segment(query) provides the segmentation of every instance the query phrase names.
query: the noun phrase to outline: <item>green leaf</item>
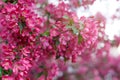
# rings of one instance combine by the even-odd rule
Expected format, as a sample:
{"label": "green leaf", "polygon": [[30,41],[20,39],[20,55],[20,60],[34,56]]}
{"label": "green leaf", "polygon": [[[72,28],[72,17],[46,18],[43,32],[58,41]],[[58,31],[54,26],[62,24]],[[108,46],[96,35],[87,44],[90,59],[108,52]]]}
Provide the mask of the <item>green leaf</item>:
{"label": "green leaf", "polygon": [[60,57],[60,55],[56,55],[56,59],[59,59]]}
{"label": "green leaf", "polygon": [[78,34],[79,32],[79,31],[76,27],[72,27],[72,30],[74,34]]}
{"label": "green leaf", "polygon": [[79,32],[79,30],[74,26],[66,26],[66,28],[71,29],[72,29],[72,30],[74,34],[78,34]]}
{"label": "green leaf", "polygon": [[69,21],[69,25],[72,26],[74,23],[73,19],[70,19]]}
{"label": "green leaf", "polygon": [[2,75],[11,75],[12,74],[12,70],[11,69],[7,70],[4,70],[1,66],[0,69],[0,77],[2,77]]}
{"label": "green leaf", "polygon": [[47,30],[42,34],[40,35],[42,36],[49,36],[50,34],[49,30]]}
{"label": "green leaf", "polygon": [[29,34],[33,34],[33,32],[29,32]]}
{"label": "green leaf", "polygon": [[8,40],[5,40],[5,43],[8,44]]}
{"label": "green leaf", "polygon": [[4,0],[2,1],[6,3],[9,2],[15,4],[19,1],[17,0]]}
{"label": "green leaf", "polygon": [[57,47],[60,43],[59,40],[56,40],[56,45]]}
{"label": "green leaf", "polygon": [[64,56],[64,60],[65,62],[69,60],[69,58],[65,57]]}
{"label": "green leaf", "polygon": [[55,28],[57,26],[53,25],[52,28]]}
{"label": "green leaf", "polygon": [[83,30],[85,26],[84,26],[83,22],[78,23],[80,24],[80,25],[79,29],[82,30]]}
{"label": "green leaf", "polygon": [[6,75],[11,75],[12,74],[12,70],[10,69],[8,70],[3,70],[3,74]]}
{"label": "green leaf", "polygon": [[46,70],[44,73],[45,76],[45,80],[47,80],[48,72]]}
{"label": "green leaf", "polygon": [[80,44],[83,40],[83,38],[79,33],[78,38],[78,44]]}
{"label": "green leaf", "polygon": [[43,72],[39,72],[41,73],[38,73],[36,77],[39,78],[42,74],[43,76]]}
{"label": "green leaf", "polygon": [[69,25],[65,27],[69,29],[73,27],[71,26],[70,27]]}
{"label": "green leaf", "polygon": [[70,18],[66,15],[64,15],[63,17],[64,19],[68,19]]}
{"label": "green leaf", "polygon": [[19,1],[17,0],[16,0],[12,3],[15,4]]}
{"label": "green leaf", "polygon": [[19,21],[21,22],[18,22],[19,27],[20,29],[20,33],[21,33],[23,29],[26,25],[25,22]]}
{"label": "green leaf", "polygon": [[3,2],[7,2],[7,0],[3,0]]}
{"label": "green leaf", "polygon": [[59,36],[55,36],[57,37],[53,37],[53,41],[55,44],[55,46],[57,46],[61,43],[59,41]]}
{"label": "green leaf", "polygon": [[38,67],[43,68],[44,68],[44,65],[41,65]]}
{"label": "green leaf", "polygon": [[0,67],[0,77],[2,77],[2,73],[3,71],[2,67]]}

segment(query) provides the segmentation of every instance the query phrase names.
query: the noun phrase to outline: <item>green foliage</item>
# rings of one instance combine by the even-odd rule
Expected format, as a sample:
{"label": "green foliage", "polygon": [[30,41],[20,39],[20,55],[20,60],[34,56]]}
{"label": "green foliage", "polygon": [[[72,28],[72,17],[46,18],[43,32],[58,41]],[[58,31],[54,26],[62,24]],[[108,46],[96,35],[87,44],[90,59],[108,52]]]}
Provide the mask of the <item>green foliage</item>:
{"label": "green foliage", "polygon": [[17,0],[3,0],[3,2],[8,3],[9,2],[15,4],[19,1]]}
{"label": "green foliage", "polygon": [[83,38],[79,33],[78,38],[78,44],[80,44],[83,40]]}
{"label": "green foliage", "polygon": [[11,75],[12,74],[12,70],[11,69],[5,70],[1,67],[0,68],[0,77],[2,77],[2,75]]}
{"label": "green foliage", "polygon": [[42,36],[49,36],[50,34],[49,30],[46,30],[45,32],[40,35]]}
{"label": "green foliage", "polygon": [[2,73],[3,71],[2,67],[0,67],[0,77],[2,77]]}
{"label": "green foliage", "polygon": [[20,29],[20,33],[21,33],[23,29],[26,25],[25,22],[20,22],[22,21],[18,22],[19,27]]}
{"label": "green foliage", "polygon": [[9,0],[3,0],[3,2],[7,2]]}
{"label": "green foliage", "polygon": [[74,34],[78,34],[79,32],[79,30],[74,26],[66,26],[66,28],[71,29]]}
{"label": "green foliage", "polygon": [[64,15],[63,17],[64,19],[68,19],[70,18],[66,15]]}
{"label": "green foliage", "polygon": [[39,78],[42,74],[43,76],[43,72],[39,72],[41,73],[38,73],[36,77]]}

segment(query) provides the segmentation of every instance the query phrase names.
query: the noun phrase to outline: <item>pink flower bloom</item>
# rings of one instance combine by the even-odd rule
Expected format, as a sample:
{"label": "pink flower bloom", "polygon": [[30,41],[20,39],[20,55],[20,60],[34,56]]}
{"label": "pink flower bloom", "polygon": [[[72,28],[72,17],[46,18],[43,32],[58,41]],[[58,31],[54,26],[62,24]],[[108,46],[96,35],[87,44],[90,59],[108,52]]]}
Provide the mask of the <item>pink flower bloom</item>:
{"label": "pink flower bloom", "polygon": [[9,76],[5,75],[7,76],[2,76],[2,80],[15,80],[13,76]]}
{"label": "pink flower bloom", "polygon": [[11,61],[7,59],[3,60],[5,61],[1,61],[3,62],[1,63],[5,70],[11,69],[12,67],[12,61]]}

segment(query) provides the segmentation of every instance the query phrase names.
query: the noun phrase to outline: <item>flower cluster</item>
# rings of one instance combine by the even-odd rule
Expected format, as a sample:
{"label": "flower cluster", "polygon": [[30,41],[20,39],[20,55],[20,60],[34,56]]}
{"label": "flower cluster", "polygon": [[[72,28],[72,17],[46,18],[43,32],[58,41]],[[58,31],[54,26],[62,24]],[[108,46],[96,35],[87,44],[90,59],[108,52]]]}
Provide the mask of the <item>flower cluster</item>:
{"label": "flower cluster", "polygon": [[71,0],[70,2],[72,6],[77,7],[82,6],[80,7],[85,7],[85,8],[89,6],[87,5],[91,5],[97,0]]}
{"label": "flower cluster", "polygon": [[[2,0],[4,1],[0,1],[0,79],[5,80],[53,80],[53,78],[55,78],[59,80],[56,76],[60,71],[60,69],[64,69],[63,72],[68,67],[64,66],[64,62],[67,62],[69,60],[73,62],[77,62],[77,59],[82,61],[84,62],[80,65],[82,70],[82,65],[85,65],[84,60],[92,62],[91,58],[94,56],[98,57],[101,56],[104,52],[109,53],[110,42],[104,38],[106,36],[103,29],[105,28],[105,23],[104,18],[101,14],[97,14],[97,16],[93,17],[89,17],[87,18],[83,16],[79,18],[73,10],[70,4],[64,3],[64,1],[59,1],[59,4],[57,5],[50,4],[46,1],[42,0]],[[81,6],[91,4],[95,1],[93,0],[89,1],[83,0],[82,1]],[[105,43],[104,46],[99,48],[99,44],[101,44],[101,42]],[[80,74],[84,73],[85,70],[86,72],[86,68],[84,67],[82,72],[80,72]],[[72,1],[68,1],[74,4],[73,0]],[[75,80],[74,77],[70,79]],[[41,7],[39,7],[35,5],[39,5]],[[99,36],[100,33],[103,36]],[[101,52],[102,54],[97,54]],[[87,80],[88,77],[84,79]],[[63,80],[65,79],[59,78]],[[66,79],[71,80],[67,78],[66,78]]]}
{"label": "flower cluster", "polygon": [[[4,1],[6,2],[2,2],[3,7],[1,9],[0,20],[0,24],[1,32],[0,30],[1,42],[1,52],[0,63],[2,71],[1,70],[2,79],[7,78],[11,79],[12,76],[12,78],[21,80],[24,79],[29,79],[29,73],[33,70],[31,69],[37,65],[37,67],[41,66],[42,63],[45,63],[44,68],[43,66],[39,72],[42,72],[39,74],[43,74],[48,77],[45,79],[51,79],[55,76],[55,72],[58,70],[56,64],[50,64],[50,67],[46,62],[52,58],[54,59],[58,59],[61,57],[63,57],[65,61],[71,59],[74,63],[76,60],[77,56],[85,51],[85,49],[94,44],[96,39],[97,39],[97,25],[96,21],[91,18],[92,19],[88,19],[84,17],[80,18],[82,19],[77,18],[76,14],[74,12],[70,11],[69,5],[64,3],[64,2],[61,3],[57,6],[50,4],[45,7],[44,11],[46,15],[47,16],[44,16],[38,17],[38,14],[35,14],[34,9],[35,2],[33,1],[23,0],[15,1],[9,0]],[[53,67],[53,70],[48,69]],[[5,75],[3,71],[7,72]],[[37,63],[40,62],[39,64]]]}

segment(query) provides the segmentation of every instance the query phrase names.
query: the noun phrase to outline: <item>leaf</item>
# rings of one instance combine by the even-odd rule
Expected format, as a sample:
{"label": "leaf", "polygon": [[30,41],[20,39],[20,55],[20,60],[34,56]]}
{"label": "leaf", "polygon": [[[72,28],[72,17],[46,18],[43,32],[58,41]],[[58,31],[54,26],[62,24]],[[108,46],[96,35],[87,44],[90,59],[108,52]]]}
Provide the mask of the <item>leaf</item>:
{"label": "leaf", "polygon": [[12,74],[12,70],[10,69],[8,70],[3,70],[3,74],[6,75],[11,75]]}
{"label": "leaf", "polygon": [[21,22],[18,22],[19,27],[20,29],[20,33],[21,33],[23,29],[26,25],[25,22],[19,21]]}
{"label": "leaf", "polygon": [[0,66],[0,77],[2,77],[2,75],[11,75],[12,74],[12,70],[11,69],[7,70],[3,70],[2,66],[1,68]]}
{"label": "leaf", "polygon": [[17,0],[16,0],[12,3],[15,4],[19,1]]}
{"label": "leaf", "polygon": [[47,80],[48,72],[46,70],[44,73],[45,76],[45,80]]}
{"label": "leaf", "polygon": [[17,0],[4,0],[2,1],[6,3],[9,2],[15,4],[19,1]]}
{"label": "leaf", "polygon": [[83,23],[83,22],[78,23],[80,24],[80,28],[78,29],[83,30],[85,26]]}
{"label": "leaf", "polygon": [[65,62],[69,60],[69,58],[65,57],[64,56],[64,60]]}
{"label": "leaf", "polygon": [[70,27],[69,25],[65,27],[69,29],[73,27],[71,26]]}
{"label": "leaf", "polygon": [[8,0],[4,0],[2,1],[6,3],[7,1]]}
{"label": "leaf", "polygon": [[74,26],[66,26],[66,28],[71,29],[72,29],[72,30],[74,34],[78,34],[79,32],[79,30]]}
{"label": "leaf", "polygon": [[38,73],[36,77],[39,78],[43,73],[44,72],[39,72],[41,73]]}
{"label": "leaf", "polygon": [[53,37],[53,41],[55,45],[56,48],[60,43],[59,40],[59,36],[55,36],[57,37]]}
{"label": "leaf", "polygon": [[79,32],[79,31],[76,27],[72,27],[72,30],[74,34],[78,34]]}
{"label": "leaf", "polygon": [[79,33],[78,38],[78,44],[80,44],[83,40],[83,38]]}
{"label": "leaf", "polygon": [[72,26],[74,23],[73,19],[70,19],[69,21],[69,25]]}
{"label": "leaf", "polygon": [[41,65],[38,67],[43,68],[44,68],[44,65]]}
{"label": "leaf", "polygon": [[3,71],[2,67],[0,67],[0,77],[2,77],[2,73]]}
{"label": "leaf", "polygon": [[40,35],[42,36],[49,36],[50,34],[49,30],[47,30],[42,34]]}
{"label": "leaf", "polygon": [[56,55],[56,59],[59,59],[60,57],[60,55]]}
{"label": "leaf", "polygon": [[55,28],[57,26],[53,25],[52,28]]}
{"label": "leaf", "polygon": [[63,17],[64,19],[68,19],[70,18],[66,15],[64,15]]}
{"label": "leaf", "polygon": [[59,40],[56,40],[56,45],[57,47],[60,43]]}

